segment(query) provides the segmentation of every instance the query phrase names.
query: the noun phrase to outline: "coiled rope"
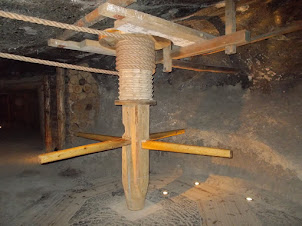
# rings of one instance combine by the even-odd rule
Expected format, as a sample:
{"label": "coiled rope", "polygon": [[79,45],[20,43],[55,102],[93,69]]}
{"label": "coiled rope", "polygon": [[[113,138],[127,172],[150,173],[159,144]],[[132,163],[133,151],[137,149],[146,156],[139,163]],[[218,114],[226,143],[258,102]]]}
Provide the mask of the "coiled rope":
{"label": "coiled rope", "polygon": [[1,53],[0,51],[0,57],[3,58],[10,59],[27,62],[45,65],[59,67],[64,68],[77,70],[89,72],[97,73],[114,75],[118,75],[118,72],[116,71],[105,70],[94,68],[87,67],[74,65],[70,64],[63,63],[45,60],[38,59],[34,58],[17,55],[5,53]]}
{"label": "coiled rope", "polygon": [[129,40],[122,40],[118,41],[116,48],[116,67],[119,72],[119,100],[152,100],[153,92],[152,76],[156,67],[155,62],[155,56],[154,41],[147,38],[137,41]]}

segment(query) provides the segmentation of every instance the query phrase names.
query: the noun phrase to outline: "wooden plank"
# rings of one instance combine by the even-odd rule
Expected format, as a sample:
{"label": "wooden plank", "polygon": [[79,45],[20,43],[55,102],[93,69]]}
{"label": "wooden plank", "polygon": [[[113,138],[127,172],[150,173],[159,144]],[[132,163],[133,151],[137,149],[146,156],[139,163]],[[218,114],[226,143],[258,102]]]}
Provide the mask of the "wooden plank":
{"label": "wooden plank", "polygon": [[64,41],[56,39],[49,39],[48,42],[48,46],[66,49],[81,51],[86,52],[95,53],[99,54],[115,56],[116,55],[116,51],[108,48],[106,48],[100,45],[98,41],[90,40],[86,39],[81,42],[68,41]]}
{"label": "wooden plank", "polygon": [[[122,139],[121,137],[104,135],[99,134],[83,133],[80,132],[75,134],[76,136],[93,140],[102,141],[104,141],[116,139]],[[148,140],[155,140],[162,139],[168,137],[179,135],[185,133],[185,130],[183,129],[179,130],[175,130],[163,132],[156,133],[150,134],[150,139]]]}
{"label": "wooden plank", "polygon": [[163,72],[171,72],[172,70],[172,65],[171,50],[171,45],[168,46],[164,48],[163,49]]}
{"label": "wooden plank", "polygon": [[165,38],[171,40],[175,45],[184,46],[190,45],[196,42],[213,38],[214,36],[201,31],[198,31],[166,20],[144,13],[131,9],[127,9],[113,4],[107,3],[103,3],[99,8],[99,12],[103,15],[114,19],[118,19],[115,23],[115,28],[122,31],[126,32],[135,33],[141,33],[153,35]]}
{"label": "wooden plank", "polygon": [[211,156],[217,157],[232,158],[232,151],[225,149],[214,148],[206,147],[201,147],[197,146],[189,145],[178,144],[165,142],[157,141],[144,141],[146,142],[142,142],[142,148],[152,150],[166,151],[190,154],[202,155]]}
{"label": "wooden plank", "polygon": [[47,152],[51,152],[52,150],[52,135],[50,109],[50,100],[51,102],[50,95],[50,87],[49,80],[48,76],[44,76],[44,116],[44,122],[45,130],[44,128],[45,136],[45,140],[44,138],[45,144],[45,151]]}
{"label": "wooden plank", "polygon": [[[171,55],[172,59],[178,59],[195,56],[198,55],[217,51],[217,50],[221,51],[221,49],[225,49],[226,46],[235,44],[238,45],[247,44],[250,40],[250,34],[247,30],[242,30],[231,34],[222,36],[208,40],[203,42],[199,42],[189,46],[185,47],[176,48],[172,51]],[[163,57],[160,53],[157,57],[157,63],[161,63],[163,61]]]}
{"label": "wooden plank", "polygon": [[[99,11],[99,7],[97,8],[88,14],[84,17],[75,22],[74,25],[82,27],[89,27],[107,18],[102,15],[101,15]],[[135,0],[110,0],[107,2],[124,7],[126,7],[135,2],[137,1]],[[58,35],[58,39],[65,40],[66,40],[77,34],[77,32],[69,30],[65,30],[59,37]]]}
{"label": "wooden plank", "polygon": [[66,120],[65,111],[65,69],[61,68],[57,68],[56,79],[56,87],[57,107],[57,135],[58,133],[57,142],[57,148],[62,150],[65,144],[65,118]]}
{"label": "wooden plank", "polygon": [[38,157],[40,164],[42,164],[57,161],[71,158],[75,157],[99,152],[108,150],[122,147],[124,145],[128,145],[129,141],[128,140],[120,139],[117,139],[113,140],[109,140],[104,142],[86,145],[81,146],[67,149],[48,153],[39,155]]}
{"label": "wooden plank", "polygon": [[124,139],[128,139],[131,138],[131,145],[127,146],[123,146],[122,151],[122,180],[128,209],[133,210],[139,210],[144,208],[145,199],[149,182],[149,150],[142,148],[142,140],[147,140],[149,137],[149,105],[122,105],[122,113],[123,123],[125,128],[125,132],[123,136]]}
{"label": "wooden plank", "polygon": [[202,65],[194,63],[179,61],[181,60],[174,60],[172,61],[173,65],[173,68],[183,69],[195,71],[202,72],[207,72],[224,73],[233,74],[239,72],[239,70],[232,68],[223,67],[209,66]]}
{"label": "wooden plank", "polygon": [[[233,0],[225,0],[225,34],[227,35],[236,32],[236,10],[235,1]],[[229,45],[231,46],[226,46],[225,51],[225,53],[229,55],[231,54],[235,54],[236,52],[236,45]]]}

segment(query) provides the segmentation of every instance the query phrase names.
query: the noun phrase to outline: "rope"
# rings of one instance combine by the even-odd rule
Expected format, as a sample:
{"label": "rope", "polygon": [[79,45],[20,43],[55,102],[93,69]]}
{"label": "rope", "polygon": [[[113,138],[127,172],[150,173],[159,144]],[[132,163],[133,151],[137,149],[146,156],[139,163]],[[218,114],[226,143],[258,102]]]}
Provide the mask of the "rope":
{"label": "rope", "polygon": [[49,20],[37,18],[37,17],[28,16],[20,14],[8,12],[0,10],[0,17],[8,18],[10,19],[22,21],[39,24],[43,25],[48,26],[59,28],[81,32],[93,34],[106,36],[111,37],[118,39],[141,40],[142,36],[143,35],[133,34],[122,34],[112,33],[104,31],[83,27],[78,26]]}
{"label": "rope", "polygon": [[117,42],[116,49],[116,67],[119,72],[119,100],[152,100],[153,85],[152,82],[152,75],[154,72],[155,66],[155,55],[154,42],[151,40],[146,38],[138,41],[128,40],[121,40]]}
{"label": "rope", "polygon": [[58,67],[83,71],[97,73],[114,75],[118,75],[118,73],[117,71],[113,71],[100,69],[87,67],[74,65],[70,64],[63,63],[45,60],[44,60],[33,58],[17,55],[5,53],[1,53],[0,51],[0,57],[3,58],[10,59],[27,62],[45,65]]}

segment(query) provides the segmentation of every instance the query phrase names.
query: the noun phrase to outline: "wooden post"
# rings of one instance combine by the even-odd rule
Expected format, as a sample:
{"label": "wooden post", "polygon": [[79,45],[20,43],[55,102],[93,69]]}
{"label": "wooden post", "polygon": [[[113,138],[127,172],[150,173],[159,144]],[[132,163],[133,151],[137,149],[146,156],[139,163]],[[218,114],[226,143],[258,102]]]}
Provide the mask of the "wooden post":
{"label": "wooden post", "polygon": [[139,210],[144,208],[145,198],[149,182],[149,150],[143,149],[142,146],[142,140],[148,140],[149,136],[149,105],[122,105],[122,113],[123,123],[125,128],[125,132],[123,136],[124,139],[131,139],[131,145],[127,146],[123,146],[122,151],[122,180],[126,199],[127,205],[130,210]]}
{"label": "wooden post", "polygon": [[[236,9],[234,0],[225,0],[226,5],[225,6],[225,34],[227,35],[236,32]],[[231,46],[226,46],[225,51],[226,54],[235,54],[236,52],[236,45],[229,45]]]}
{"label": "wooden post", "polygon": [[163,49],[163,72],[171,72],[172,70],[172,65],[171,50],[171,45],[168,46],[164,48]]}
{"label": "wooden post", "polygon": [[48,152],[52,151],[52,133],[51,128],[50,109],[50,88],[49,79],[47,75],[45,75],[44,78],[44,121],[45,119],[44,123],[45,129],[44,128],[45,134],[45,151]]}
{"label": "wooden post", "polygon": [[56,81],[56,88],[57,108],[57,135],[58,133],[57,147],[58,149],[62,149],[64,148],[65,140],[65,118],[66,120],[65,113],[65,107],[64,103],[65,97],[65,70],[62,68],[57,68]]}

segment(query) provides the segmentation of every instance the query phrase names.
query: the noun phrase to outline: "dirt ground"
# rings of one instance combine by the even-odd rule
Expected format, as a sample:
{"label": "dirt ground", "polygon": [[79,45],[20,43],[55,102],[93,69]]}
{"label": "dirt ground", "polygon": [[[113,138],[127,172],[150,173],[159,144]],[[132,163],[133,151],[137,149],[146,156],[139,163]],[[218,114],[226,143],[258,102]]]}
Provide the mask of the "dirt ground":
{"label": "dirt ground", "polygon": [[[0,225],[150,225],[302,225],[302,211],[301,206],[294,202],[289,201],[273,193],[260,188],[246,180],[213,174],[207,176],[189,175],[180,167],[164,169],[159,173],[151,173],[149,189],[144,210],[134,212],[127,210],[119,173],[113,173],[111,177],[99,175],[97,171],[87,170],[88,166],[84,167],[80,164],[87,161],[90,156],[79,159],[69,160],[46,165],[38,165],[34,158],[44,150],[39,135],[26,131],[1,131],[1,140],[0,147],[1,153],[0,204],[1,208],[0,215]],[[253,201],[248,202],[245,197],[252,197]],[[168,191],[168,195],[161,194],[164,190]],[[195,185],[196,181],[201,184]],[[117,162],[121,160],[116,158]]]}

